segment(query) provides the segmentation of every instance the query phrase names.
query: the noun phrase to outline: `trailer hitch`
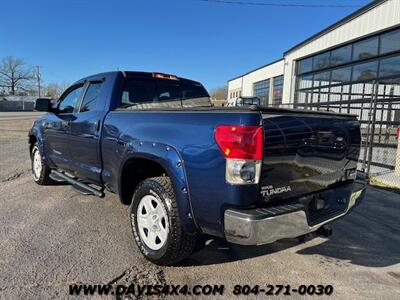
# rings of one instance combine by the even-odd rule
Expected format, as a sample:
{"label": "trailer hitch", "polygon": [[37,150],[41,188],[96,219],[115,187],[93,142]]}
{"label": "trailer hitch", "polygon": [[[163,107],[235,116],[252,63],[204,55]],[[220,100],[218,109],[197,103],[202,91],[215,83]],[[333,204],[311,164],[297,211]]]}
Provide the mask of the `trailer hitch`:
{"label": "trailer hitch", "polygon": [[316,234],[320,236],[327,237],[331,236],[333,232],[332,228],[330,226],[324,225],[322,226],[317,230]]}
{"label": "trailer hitch", "polygon": [[302,235],[296,238],[298,239],[299,243],[305,243],[305,242],[314,238],[318,236],[326,237],[327,238],[332,235],[333,231],[331,227],[327,225],[322,225],[317,231],[310,233]]}

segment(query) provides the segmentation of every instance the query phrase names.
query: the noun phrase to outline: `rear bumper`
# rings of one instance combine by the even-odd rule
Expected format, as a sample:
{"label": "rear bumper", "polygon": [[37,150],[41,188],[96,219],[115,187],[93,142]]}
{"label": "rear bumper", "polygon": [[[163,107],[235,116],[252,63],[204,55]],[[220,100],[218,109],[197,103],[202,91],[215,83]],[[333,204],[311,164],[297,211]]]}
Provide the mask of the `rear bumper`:
{"label": "rear bumper", "polygon": [[347,205],[344,211],[328,218],[316,224],[310,225],[303,205],[299,203],[266,209],[253,209],[249,210],[227,209],[224,214],[225,234],[227,241],[238,244],[245,245],[258,245],[271,243],[284,238],[292,238],[316,231],[322,226],[339,218],[347,214],[357,203],[361,201],[364,195],[366,184],[358,181],[351,184],[347,201]]}

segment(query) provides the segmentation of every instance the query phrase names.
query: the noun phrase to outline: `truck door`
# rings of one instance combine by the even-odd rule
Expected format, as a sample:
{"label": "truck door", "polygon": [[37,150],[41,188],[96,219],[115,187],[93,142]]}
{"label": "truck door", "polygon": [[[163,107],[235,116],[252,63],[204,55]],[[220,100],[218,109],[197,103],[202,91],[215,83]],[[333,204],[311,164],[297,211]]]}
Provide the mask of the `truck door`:
{"label": "truck door", "polygon": [[52,163],[58,168],[65,170],[70,170],[70,156],[68,144],[68,136],[70,128],[70,124],[74,117],[74,110],[80,100],[83,88],[83,83],[72,86],[67,90],[66,90],[60,98],[57,111],[53,114],[50,113],[44,124],[44,135],[46,140],[45,144],[45,153]]}
{"label": "truck door", "polygon": [[101,92],[103,80],[91,81],[86,83],[83,98],[70,123],[69,146],[73,171],[77,177],[95,183],[100,183],[101,164],[100,149],[100,138],[101,120],[104,113],[104,108],[105,100]]}

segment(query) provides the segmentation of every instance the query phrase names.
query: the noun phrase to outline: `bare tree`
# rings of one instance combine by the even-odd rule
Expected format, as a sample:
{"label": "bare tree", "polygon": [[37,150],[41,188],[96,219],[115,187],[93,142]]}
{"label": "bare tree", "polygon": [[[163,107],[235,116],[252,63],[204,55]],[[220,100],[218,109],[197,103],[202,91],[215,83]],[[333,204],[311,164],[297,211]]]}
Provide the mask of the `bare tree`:
{"label": "bare tree", "polygon": [[218,87],[211,90],[211,98],[215,100],[226,100],[227,98],[228,88],[225,84],[225,86]]}
{"label": "bare tree", "polygon": [[13,56],[9,56],[2,59],[0,66],[0,87],[7,89],[11,95],[15,95],[17,91],[26,91],[27,87],[29,89],[31,82],[34,78],[34,73],[32,68],[26,65],[22,59],[11,57]]}
{"label": "bare tree", "polygon": [[65,82],[59,83],[55,82],[47,84],[48,85],[44,87],[45,92],[46,93],[44,93],[46,97],[50,97],[53,99],[58,99],[61,95],[67,88],[70,85]]}

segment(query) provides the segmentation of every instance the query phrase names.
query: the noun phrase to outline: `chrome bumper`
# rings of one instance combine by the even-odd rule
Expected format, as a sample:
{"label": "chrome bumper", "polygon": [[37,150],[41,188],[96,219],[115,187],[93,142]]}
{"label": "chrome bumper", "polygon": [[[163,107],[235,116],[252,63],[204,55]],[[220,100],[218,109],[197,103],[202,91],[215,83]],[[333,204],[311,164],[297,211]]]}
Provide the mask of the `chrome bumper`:
{"label": "chrome bumper", "polygon": [[283,209],[290,210],[292,206],[295,211],[284,213],[274,216],[266,216],[261,214],[259,209],[248,210],[228,209],[224,213],[225,236],[227,241],[238,244],[245,245],[258,245],[271,243],[284,238],[293,238],[316,231],[322,226],[347,214],[352,207],[361,199],[364,194],[366,184],[362,183],[356,182],[352,184],[351,192],[347,204],[347,208],[341,213],[325,220],[317,224],[309,225],[306,212],[295,205],[288,205]]}

